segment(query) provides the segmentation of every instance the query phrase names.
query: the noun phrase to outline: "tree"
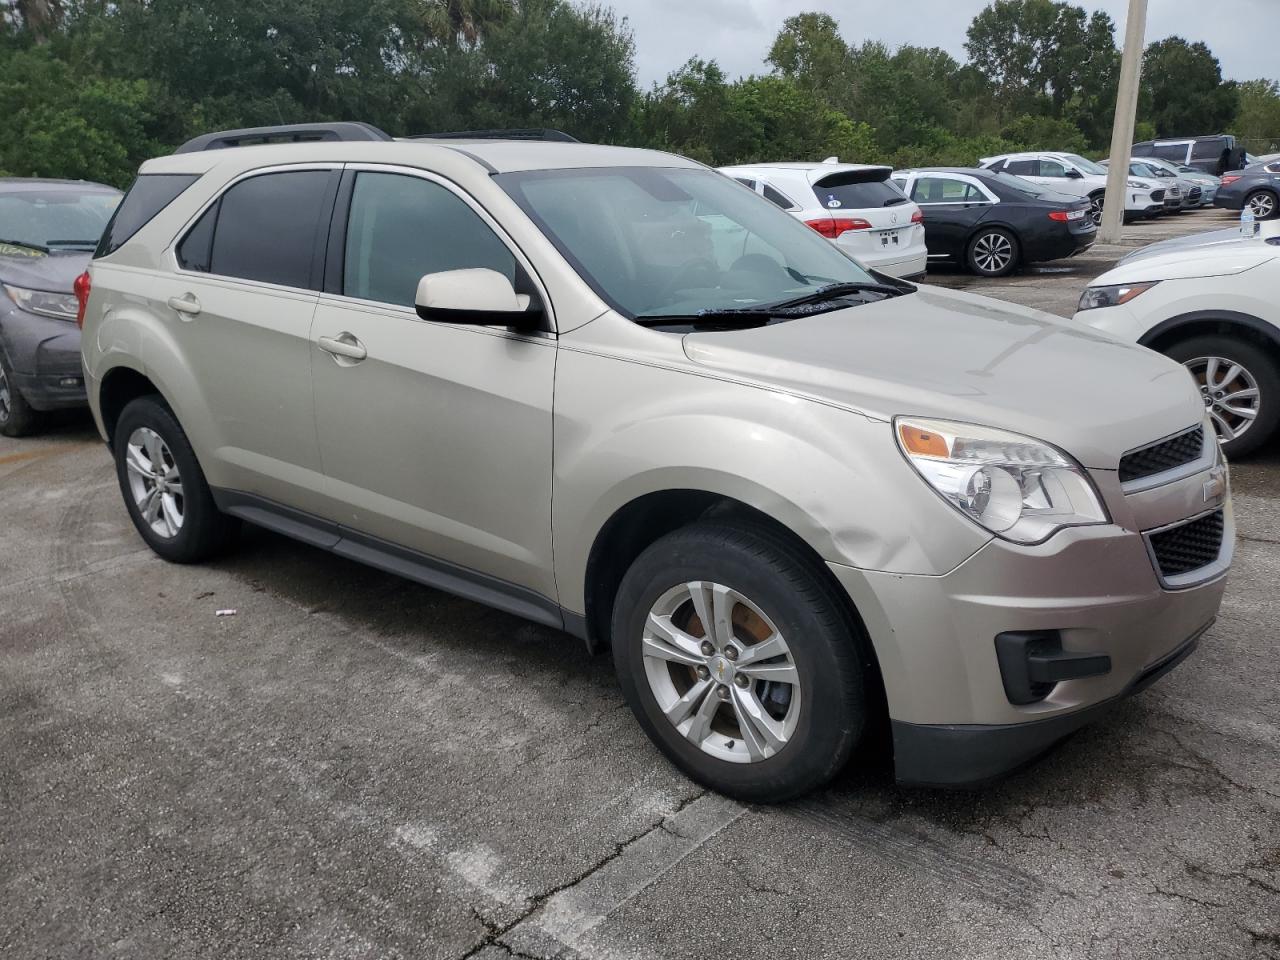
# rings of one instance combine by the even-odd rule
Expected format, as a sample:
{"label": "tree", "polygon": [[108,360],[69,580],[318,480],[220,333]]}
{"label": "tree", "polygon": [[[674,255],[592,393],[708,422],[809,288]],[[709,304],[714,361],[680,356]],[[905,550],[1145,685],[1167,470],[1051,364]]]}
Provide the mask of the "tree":
{"label": "tree", "polygon": [[1239,110],[1231,129],[1237,138],[1244,140],[1248,150],[1256,155],[1280,150],[1280,83],[1275,80],[1259,79],[1238,84]]}
{"label": "tree", "polygon": [[786,18],[765,59],[779,75],[818,95],[831,106],[848,107],[855,69],[849,48],[841,36],[836,21],[826,13],[807,12]]}
{"label": "tree", "polygon": [[1178,136],[1207,135],[1221,132],[1236,118],[1238,97],[1234,84],[1223,83],[1219,62],[1203,42],[1190,43],[1183,38],[1174,36],[1148,45],[1144,56],[1143,77],[1144,96],[1141,117],[1154,123],[1158,136]]}

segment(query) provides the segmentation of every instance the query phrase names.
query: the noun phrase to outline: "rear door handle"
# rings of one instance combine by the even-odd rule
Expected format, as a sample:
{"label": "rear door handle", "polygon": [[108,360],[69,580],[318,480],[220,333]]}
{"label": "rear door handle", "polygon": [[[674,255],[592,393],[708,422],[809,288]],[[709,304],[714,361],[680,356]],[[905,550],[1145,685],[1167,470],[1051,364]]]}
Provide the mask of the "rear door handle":
{"label": "rear door handle", "polygon": [[357,363],[367,357],[367,351],[363,344],[354,335],[344,331],[336,337],[319,336],[316,342],[320,348],[337,358],[343,358]]}
{"label": "rear door handle", "polygon": [[167,301],[168,306],[177,312],[191,316],[198,315],[201,311],[201,304],[194,294],[190,293],[186,293],[181,297],[170,297]]}

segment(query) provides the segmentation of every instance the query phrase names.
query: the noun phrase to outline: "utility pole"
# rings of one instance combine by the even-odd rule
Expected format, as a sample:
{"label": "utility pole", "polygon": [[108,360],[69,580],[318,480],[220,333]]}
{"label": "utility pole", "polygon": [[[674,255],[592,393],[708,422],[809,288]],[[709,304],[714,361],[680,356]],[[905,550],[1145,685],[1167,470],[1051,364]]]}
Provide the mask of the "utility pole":
{"label": "utility pole", "polygon": [[1142,59],[1144,50],[1147,9],[1147,0],[1129,0],[1124,44],[1111,143],[1110,160],[1102,222],[1098,238],[1100,242],[1117,243],[1121,240],[1130,155],[1133,143]]}

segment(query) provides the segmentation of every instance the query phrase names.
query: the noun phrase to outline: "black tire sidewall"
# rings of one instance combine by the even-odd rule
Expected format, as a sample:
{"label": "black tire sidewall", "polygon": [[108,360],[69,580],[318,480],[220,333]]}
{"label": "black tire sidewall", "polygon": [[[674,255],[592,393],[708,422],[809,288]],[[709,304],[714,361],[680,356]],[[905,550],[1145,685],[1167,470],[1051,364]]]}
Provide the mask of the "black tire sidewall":
{"label": "black tire sidewall", "polygon": [[[969,269],[977,275],[989,278],[996,278],[1005,276],[1013,272],[1019,264],[1021,253],[1018,238],[1007,229],[998,227],[985,227],[977,230],[970,240],[966,249],[966,263]],[[999,234],[1008,240],[1012,246],[1012,257],[1008,266],[1000,271],[992,272],[984,270],[977,265],[974,252],[978,241],[983,237],[992,234]]]}
{"label": "black tire sidewall", "polygon": [[33,432],[39,422],[39,415],[28,403],[15,382],[13,371],[2,350],[0,350],[0,366],[3,370],[10,396],[8,417],[0,422],[0,435],[16,438],[26,436]]}
{"label": "black tire sidewall", "polygon": [[1259,394],[1259,414],[1253,424],[1240,440],[1228,441],[1222,445],[1224,453],[1230,458],[1238,458],[1256,451],[1273,437],[1280,422],[1280,365],[1260,347],[1248,341],[1223,336],[1201,336],[1182,341],[1164,351],[1170,358],[1184,364],[1188,361],[1203,356],[1216,356],[1239,363],[1248,370],[1258,384]]}
{"label": "black tire sidewall", "polygon": [[[119,486],[128,511],[136,529],[153,551],[166,560],[179,563],[199,562],[216,551],[226,519],[218,511],[189,440],[168,406],[158,396],[146,396],[131,401],[123,410],[115,426],[112,446]],[[146,427],[156,432],[168,447],[178,468],[183,490],[183,522],[177,536],[167,539],[158,536],[143,519],[131,492],[126,464],[126,450],[129,437],[138,427]]]}
{"label": "black tire sidewall", "polygon": [[[825,782],[843,766],[865,727],[865,696],[859,654],[842,615],[808,572],[765,539],[754,540],[748,532],[708,524],[687,528],[663,538],[641,554],[623,579],[614,608],[613,653],[620,684],[641,726],[669,759],[695,780],[722,793],[749,801],[774,802],[796,796]],[[803,694],[800,718],[787,746],[770,759],[748,764],[733,763],[710,756],[684,738],[664,716],[650,688],[644,667],[640,641],[647,616],[655,601],[669,588],[692,580],[713,580],[740,592],[763,610],[786,638],[800,677]],[[796,577],[808,581],[801,592],[793,589]]]}

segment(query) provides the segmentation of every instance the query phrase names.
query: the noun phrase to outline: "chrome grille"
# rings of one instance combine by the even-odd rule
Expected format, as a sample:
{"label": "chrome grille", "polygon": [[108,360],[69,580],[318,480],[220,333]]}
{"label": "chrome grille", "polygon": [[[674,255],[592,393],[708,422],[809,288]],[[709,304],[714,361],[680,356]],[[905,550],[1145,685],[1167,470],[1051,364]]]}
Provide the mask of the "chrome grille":
{"label": "chrome grille", "polygon": [[1204,444],[1203,426],[1198,426],[1173,437],[1127,453],[1121,458],[1119,466],[1119,479],[1122,484],[1159,474],[1196,461],[1201,455]]}

